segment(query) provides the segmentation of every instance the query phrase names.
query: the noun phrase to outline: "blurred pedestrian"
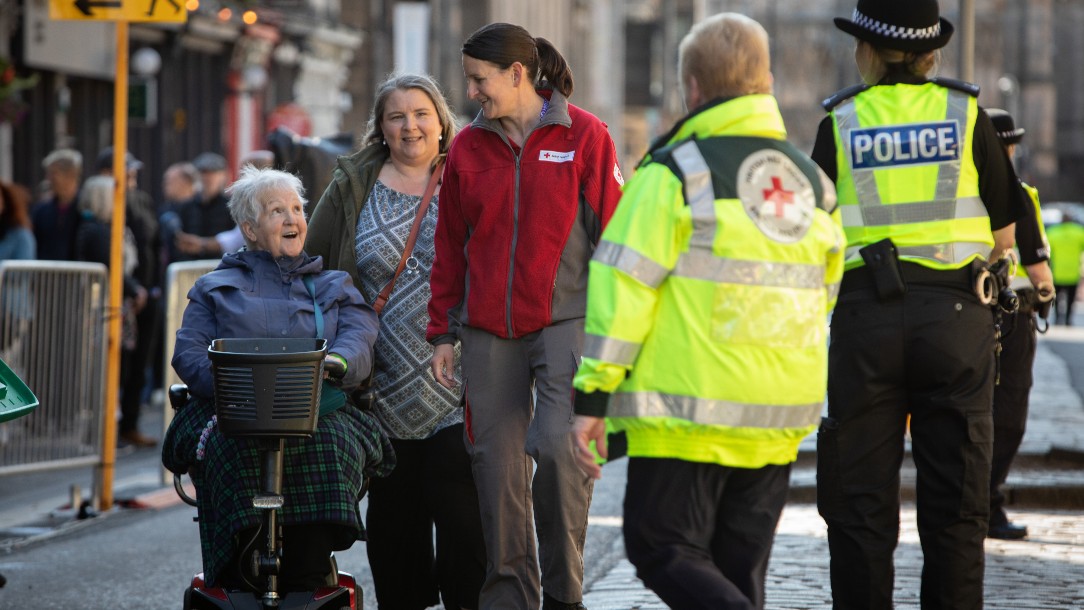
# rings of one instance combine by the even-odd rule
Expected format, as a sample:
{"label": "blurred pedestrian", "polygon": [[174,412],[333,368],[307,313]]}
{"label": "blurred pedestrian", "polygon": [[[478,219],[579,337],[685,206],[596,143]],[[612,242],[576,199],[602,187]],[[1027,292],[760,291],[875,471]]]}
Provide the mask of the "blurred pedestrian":
{"label": "blurred pedestrian", "polygon": [[15,183],[0,181],[0,261],[7,260],[32,260],[36,258],[36,243],[28,211],[29,192],[23,187]]}
{"label": "blurred pedestrian", "polygon": [[48,154],[42,162],[49,188],[48,197],[34,206],[31,212],[31,220],[37,245],[38,258],[42,260],[74,260],[75,238],[81,216],[76,204],[82,178],[83,162],[81,153],[72,149],[58,149]]}
{"label": "blurred pedestrian", "polygon": [[[111,176],[97,175],[88,178],[81,191],[78,204],[83,216],[77,235],[75,255],[76,260],[99,263],[111,267],[112,222],[114,197],[114,180]],[[122,307],[121,362],[118,384],[124,391],[128,391],[127,382],[131,375],[140,374],[146,361],[136,361],[132,354],[137,350],[138,334],[137,316],[147,305],[148,293],[135,274],[138,263],[138,250],[135,237],[129,227],[124,227],[122,253]],[[118,442],[139,447],[152,447],[158,442],[138,429],[140,401],[124,401],[122,396],[118,429]]]}
{"label": "blurred pedestrian", "polygon": [[1084,226],[1074,215],[1066,213],[1061,222],[1048,227],[1046,231],[1051,250],[1050,259],[1056,294],[1054,305],[1055,315],[1055,324],[1070,326],[1073,324],[1073,310],[1077,297],[1081,276],[1082,256],[1084,252]]}
{"label": "blurred pedestrian", "polygon": [[236,225],[230,217],[228,207],[228,197],[224,192],[229,176],[226,160],[221,155],[211,152],[203,152],[193,160],[193,165],[199,170],[202,188],[199,201],[186,203],[177,210],[181,223],[181,229],[175,233],[174,241],[178,252],[178,260],[194,260],[220,257],[224,251],[214,238],[218,234],[234,229]]}
{"label": "blurred pedestrian", "polygon": [[[121,380],[121,420],[119,440],[139,447],[155,445],[156,441],[138,430],[138,422],[148,378],[147,374],[154,346],[159,343],[158,329],[156,325],[158,306],[161,299],[162,277],[158,259],[161,247],[156,209],[152,196],[138,188],[138,174],[144,164],[127,151],[124,167],[127,188],[125,198],[125,225],[134,239],[137,255],[137,263],[131,274],[147,294],[144,304],[134,311],[134,348],[123,352],[124,362],[121,367],[125,372]],[[113,147],[107,147],[99,153],[96,168],[99,175],[113,176]]]}
{"label": "blurred pedestrian", "polygon": [[[999,312],[1000,374],[994,391],[993,412],[994,433],[990,485],[990,513],[988,537],[1002,539],[1023,539],[1029,534],[1026,526],[1011,523],[1004,509],[1006,498],[1001,490],[1025,433],[1037,340],[1037,314],[1046,319],[1054,292],[1053,279],[1048,262],[1050,249],[1045,236],[1037,189],[1020,180],[1019,184],[1024,193],[1025,212],[1016,222],[1016,247],[1019,264],[1011,285],[1020,300],[1019,310],[1015,312]],[[1026,131],[1017,126],[1012,116],[1004,110],[991,108],[987,112],[1009,159],[1013,159],[1016,148]]]}
{"label": "blurred pedestrian", "polygon": [[[28,213],[29,191],[20,185],[0,180],[0,262],[11,260],[34,260],[36,256],[36,244]],[[10,365],[17,365],[16,345],[21,345],[23,337],[27,335],[26,325],[33,319],[33,302],[26,276],[8,279],[0,288],[0,356]]]}
{"label": "blurred pedestrian", "polygon": [[679,72],[687,115],[651,147],[628,186],[591,262],[584,359],[576,378],[574,442],[581,467],[597,479],[601,474],[589,442],[607,456],[605,415],[627,437],[629,458],[623,529],[627,554],[641,580],[671,608],[708,610],[764,608],[766,573],[775,530],[788,493],[790,472],[802,438],[815,430],[824,401],[827,366],[827,322],[842,273],[844,239],[833,189],[810,158],[785,141],[786,132],[772,89],[768,34],[758,22],[737,13],[720,13],[695,25],[679,46]]}
{"label": "blurred pedestrian", "polygon": [[[380,312],[380,331],[375,348],[373,412],[390,438],[397,457],[396,469],[386,478],[371,480],[367,517],[367,548],[379,607],[421,610],[442,603],[448,609],[477,608],[486,565],[477,494],[464,441],[464,415],[456,392],[437,383],[428,369],[433,350],[425,339],[439,189],[443,161],[455,133],[454,117],[436,82],[426,75],[394,74],[378,86],[362,151],[341,159],[330,184],[314,210],[305,250],[323,257],[328,268],[347,271],[366,300]],[[423,215],[419,208],[427,191],[433,196]]]}
{"label": "blurred pedestrian", "polygon": [[468,428],[467,441],[481,508],[488,564],[480,605],[484,608],[553,610],[582,608],[583,548],[593,481],[578,469],[570,446],[572,382],[582,348],[588,260],[619,199],[622,179],[612,141],[603,122],[567,101],[573,90],[572,72],[564,58],[548,40],[531,36],[523,27],[495,22],[472,33],[461,49],[468,96],[482,107],[473,122],[456,136],[448,156],[441,193],[427,337],[435,346],[431,370],[442,386],[455,387],[454,343],[462,344],[462,382]]}
{"label": "blurred pedestrian", "polygon": [[1014,221],[1023,213],[1022,190],[988,116],[976,103],[977,88],[969,83],[929,77],[954,30],[934,0],[901,3],[890,0],[859,0],[851,19],[836,18],[835,26],[856,38],[855,61],[864,84],[839,92],[824,103],[829,115],[821,122],[812,156],[835,183],[847,240],[845,271],[831,326],[827,413],[818,431],[818,509],[827,523],[834,608],[892,608],[894,551],[899,539],[900,470],[909,420],[912,454],[917,467],[918,524],[924,555],[920,600],[923,608],[982,608],[984,539],[987,534],[996,340],[993,310],[975,288],[989,261],[999,261],[1014,243]]}

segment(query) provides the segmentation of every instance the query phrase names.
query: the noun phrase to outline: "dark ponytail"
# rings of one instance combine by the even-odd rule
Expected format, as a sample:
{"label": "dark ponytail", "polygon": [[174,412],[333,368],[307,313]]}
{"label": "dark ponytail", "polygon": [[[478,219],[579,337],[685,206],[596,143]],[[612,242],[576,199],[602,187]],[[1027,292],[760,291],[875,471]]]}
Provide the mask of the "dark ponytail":
{"label": "dark ponytail", "polygon": [[543,78],[556,90],[566,97],[570,96],[573,90],[573,75],[565,59],[549,41],[543,38],[534,38],[521,26],[505,23],[494,23],[484,26],[469,36],[462,49],[462,53],[473,58],[493,63],[504,70],[517,61],[525,66],[529,76],[536,83]]}
{"label": "dark ponytail", "polygon": [[571,97],[574,87],[572,71],[564,58],[548,40],[538,36],[535,40],[539,60],[538,73],[543,78],[556,90],[567,98]]}

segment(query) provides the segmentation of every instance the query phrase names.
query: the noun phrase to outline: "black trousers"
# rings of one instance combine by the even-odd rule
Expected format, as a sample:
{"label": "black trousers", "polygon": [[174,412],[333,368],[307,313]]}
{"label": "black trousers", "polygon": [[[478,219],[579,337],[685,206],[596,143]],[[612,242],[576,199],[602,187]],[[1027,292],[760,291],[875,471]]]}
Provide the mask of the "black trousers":
{"label": "black trousers", "polygon": [[381,610],[421,610],[442,603],[448,609],[479,608],[478,597],[485,576],[486,560],[479,507],[469,458],[464,443],[464,426],[460,424],[444,428],[429,438],[421,440],[391,439],[398,463],[389,477],[371,479],[366,519],[367,547],[378,604]]}
{"label": "black trousers", "polygon": [[1018,312],[1014,314],[1002,314],[1002,330],[1000,362],[1000,382],[994,389],[993,412],[994,435],[990,487],[990,526],[1005,525],[1009,521],[1003,507],[1006,499],[1000,488],[1005,482],[1026,430],[1030,390],[1033,384],[1032,373],[1037,344],[1034,313]]}
{"label": "black trousers", "polygon": [[870,289],[843,290],[832,319],[828,384],[829,406],[818,435],[818,508],[827,523],[834,609],[891,609],[894,580],[893,553],[899,538],[900,476],[908,414],[917,474],[918,526],[924,557],[920,600],[924,609],[968,610],[982,608],[984,549],[989,503],[995,337],[993,313],[968,288],[911,284],[906,295],[881,302]]}
{"label": "black trousers", "polygon": [[1055,293],[1056,297],[1053,305],[1055,324],[1068,325],[1072,325],[1072,317],[1074,304],[1078,290],[1079,283],[1072,284],[1055,284]]}
{"label": "black trousers", "polygon": [[671,459],[635,458],[629,460],[623,528],[627,557],[636,568],[638,577],[670,607],[675,609],[734,610],[759,609],[764,607],[764,587],[768,563],[775,532],[789,487],[790,465],[745,469]]}
{"label": "black trousers", "polygon": [[154,333],[158,305],[157,300],[148,298],[145,306],[136,316],[137,333],[135,349],[122,353],[122,366],[121,391],[119,431],[123,433],[137,429],[141,410],[143,390],[146,384],[146,369],[151,364],[150,360],[156,340]]}

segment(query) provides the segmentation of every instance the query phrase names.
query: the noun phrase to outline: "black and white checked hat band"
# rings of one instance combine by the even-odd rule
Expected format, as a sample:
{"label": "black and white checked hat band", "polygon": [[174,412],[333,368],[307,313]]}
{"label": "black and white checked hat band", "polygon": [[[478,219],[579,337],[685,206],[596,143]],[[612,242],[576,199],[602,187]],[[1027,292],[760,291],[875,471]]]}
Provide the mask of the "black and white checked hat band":
{"label": "black and white checked hat band", "polygon": [[907,28],[884,23],[867,16],[855,9],[852,15],[852,21],[857,25],[871,32],[884,37],[905,40],[928,40],[938,37],[941,33],[941,24],[937,23],[927,28]]}

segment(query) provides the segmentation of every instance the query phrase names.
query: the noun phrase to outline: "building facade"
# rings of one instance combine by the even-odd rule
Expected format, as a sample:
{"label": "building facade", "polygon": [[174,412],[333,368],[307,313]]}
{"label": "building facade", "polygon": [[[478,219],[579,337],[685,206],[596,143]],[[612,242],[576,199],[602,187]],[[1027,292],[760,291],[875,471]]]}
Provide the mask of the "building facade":
{"label": "building facade", "polygon": [[[466,97],[460,52],[463,40],[478,27],[495,20],[517,23],[554,43],[572,66],[576,85],[572,101],[608,123],[628,174],[652,140],[683,114],[677,69],[677,45],[694,21],[720,10],[743,12],[762,22],[771,35],[776,91],[792,140],[808,151],[823,113],[819,101],[858,79],[853,63],[853,40],[832,26],[831,17],[850,14],[854,0],[549,0],[431,0],[422,3],[387,0],[187,0],[188,20],[185,24],[131,24],[133,91],[128,148],[147,165],[140,185],[159,198],[161,173],[167,165],[211,149],[235,162],[248,150],[264,147],[269,130],[282,124],[305,136],[325,137],[346,133],[357,139],[365,133],[375,85],[395,69],[433,73],[464,122],[478,110]],[[1045,201],[1084,199],[1084,121],[1084,4],[1070,0],[975,0],[976,29],[974,79],[982,88],[980,105],[1007,108],[1028,131],[1017,163],[1021,176],[1039,188]],[[54,147],[76,147],[92,163],[97,151],[111,143],[113,63],[109,22],[56,22],[48,18],[49,0],[4,0],[0,18],[0,55],[11,60],[20,76],[38,74],[37,85],[16,95],[30,108],[18,121],[0,121],[0,177],[35,187],[43,177],[39,161]],[[940,75],[958,77],[963,40],[960,30],[943,52]],[[942,2],[945,17],[960,24],[959,3]],[[155,52],[159,68],[134,59]],[[246,10],[254,11],[256,23],[244,23]]]}

